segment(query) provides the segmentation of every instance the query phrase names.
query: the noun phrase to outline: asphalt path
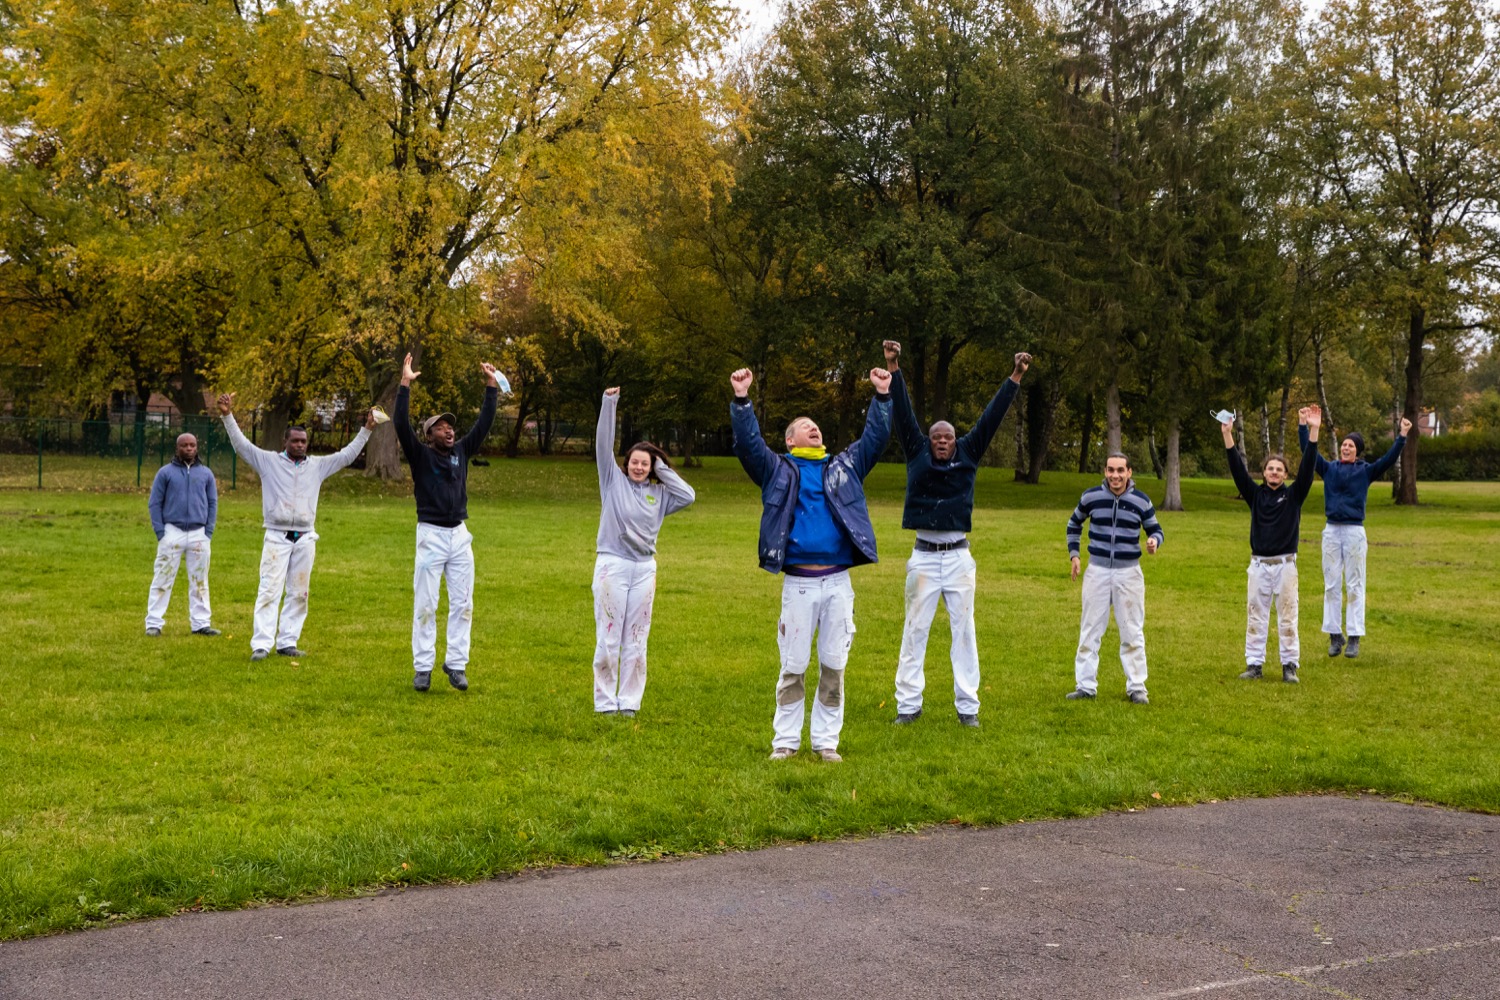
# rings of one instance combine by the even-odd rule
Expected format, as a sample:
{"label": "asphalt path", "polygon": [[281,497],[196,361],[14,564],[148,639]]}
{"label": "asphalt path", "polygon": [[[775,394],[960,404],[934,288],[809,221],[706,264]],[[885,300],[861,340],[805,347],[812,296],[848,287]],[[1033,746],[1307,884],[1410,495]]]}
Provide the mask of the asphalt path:
{"label": "asphalt path", "polygon": [[1500,818],[1363,798],[1307,797],[1227,802],[1066,820],[803,845],[678,861],[534,872],[475,885],[395,891],[354,899],[184,916],[0,945],[0,997],[9,998],[402,998],[577,997],[847,998],[998,997],[1109,1000],[1344,998],[1500,998]]}

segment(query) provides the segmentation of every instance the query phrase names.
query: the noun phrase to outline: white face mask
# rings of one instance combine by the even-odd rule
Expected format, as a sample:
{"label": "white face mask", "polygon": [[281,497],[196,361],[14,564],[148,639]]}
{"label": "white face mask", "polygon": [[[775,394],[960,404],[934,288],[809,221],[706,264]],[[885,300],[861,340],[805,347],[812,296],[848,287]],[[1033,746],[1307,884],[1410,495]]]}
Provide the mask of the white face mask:
{"label": "white face mask", "polygon": [[1236,413],[1222,409],[1216,412],[1211,411],[1211,415],[1212,419],[1221,424],[1231,422],[1235,419]]}

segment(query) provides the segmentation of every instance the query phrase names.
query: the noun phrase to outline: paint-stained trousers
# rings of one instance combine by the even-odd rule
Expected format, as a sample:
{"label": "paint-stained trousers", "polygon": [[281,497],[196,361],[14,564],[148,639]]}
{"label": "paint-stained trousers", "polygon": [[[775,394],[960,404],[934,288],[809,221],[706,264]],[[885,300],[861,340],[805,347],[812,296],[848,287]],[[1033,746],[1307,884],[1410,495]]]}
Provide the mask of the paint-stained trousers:
{"label": "paint-stained trousers", "polygon": [[[1352,636],[1363,636],[1365,632],[1365,589],[1367,540],[1363,525],[1328,522],[1322,534],[1322,557],[1324,584],[1324,605],[1322,631],[1329,634],[1343,633]],[[1343,607],[1345,590],[1347,594],[1347,608]]]}
{"label": "paint-stained trousers", "polygon": [[805,713],[805,678],[816,631],[819,671],[811,721],[811,739],[813,750],[836,749],[843,724],[844,704],[844,673],[855,630],[853,618],[854,594],[848,571],[818,578],[784,577],[781,614],[778,629],[781,670],[776,692],[773,748],[799,749]]}
{"label": "paint-stained trousers", "polygon": [[657,568],[655,560],[636,561],[601,553],[597,556],[592,587],[596,624],[596,645],[593,662],[595,711],[640,710],[647,677],[647,649],[656,584]]}
{"label": "paint-stained trousers", "polygon": [[414,614],[412,628],[412,646],[415,672],[430,672],[435,666],[436,624],[441,580],[446,578],[448,593],[447,645],[444,663],[451,670],[465,670],[469,656],[475,570],[472,548],[472,536],[465,525],[449,528],[419,522],[417,526],[414,583]]}
{"label": "paint-stained trousers", "polygon": [[254,629],[250,645],[253,650],[296,648],[308,611],[310,577],[315,557],[317,534],[311,531],[301,534],[295,542],[288,539],[285,531],[266,529],[260,567],[260,579],[254,612]]}
{"label": "paint-stained trousers", "polygon": [[208,577],[211,551],[210,540],[202,528],[186,531],[168,523],[158,545],[145,622],[146,629],[162,628],[179,568],[185,556],[189,587],[188,600],[190,627],[195,630],[212,626]]}
{"label": "paint-stained trousers", "polygon": [[1299,664],[1300,649],[1298,627],[1298,578],[1295,553],[1272,557],[1252,556],[1248,571],[1247,608],[1247,626],[1245,642],[1245,659],[1247,664],[1266,664],[1270,615],[1274,606],[1277,615],[1280,664]]}
{"label": "paint-stained trousers", "polygon": [[1080,638],[1075,661],[1076,689],[1097,694],[1097,678],[1100,644],[1113,610],[1120,640],[1120,656],[1127,682],[1127,693],[1146,691],[1147,667],[1144,637],[1145,597],[1144,575],[1139,562],[1115,568],[1102,567],[1090,562],[1083,574]]}
{"label": "paint-stained trousers", "polygon": [[977,567],[967,548],[936,552],[914,551],[908,561],[905,591],[905,623],[895,682],[895,698],[898,713],[911,714],[921,710],[925,685],[924,662],[931,625],[940,599],[946,604],[950,623],[955,708],[959,714],[977,714],[979,708],[978,691],[980,676],[974,616]]}

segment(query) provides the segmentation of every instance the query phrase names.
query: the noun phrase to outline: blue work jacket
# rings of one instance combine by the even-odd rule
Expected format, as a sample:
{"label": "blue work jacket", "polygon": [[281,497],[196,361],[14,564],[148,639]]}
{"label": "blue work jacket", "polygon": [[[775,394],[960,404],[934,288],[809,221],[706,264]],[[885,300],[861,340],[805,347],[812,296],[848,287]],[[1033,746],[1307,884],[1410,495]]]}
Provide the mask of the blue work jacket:
{"label": "blue work jacket", "polygon": [[[750,400],[737,398],[731,405],[734,452],[752,481],[761,488],[763,507],[759,536],[759,565],[771,574],[782,570],[800,485],[800,475],[795,463],[787,455],[775,453],[765,444]],[[823,466],[825,498],[835,521],[853,545],[855,566],[879,561],[862,483],[888,445],[891,432],[891,395],[878,393],[867,410],[866,425],[861,437]]]}

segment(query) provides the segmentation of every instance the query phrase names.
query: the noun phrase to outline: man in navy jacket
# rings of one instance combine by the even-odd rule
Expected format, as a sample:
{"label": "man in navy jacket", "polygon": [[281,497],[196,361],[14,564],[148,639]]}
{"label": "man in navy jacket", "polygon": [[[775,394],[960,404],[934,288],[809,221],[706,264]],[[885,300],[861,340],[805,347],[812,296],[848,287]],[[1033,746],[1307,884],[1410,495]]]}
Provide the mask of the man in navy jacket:
{"label": "man in navy jacket", "polygon": [[844,672],[855,629],[849,567],[879,560],[862,484],[889,442],[891,429],[890,372],[873,368],[869,378],[878,395],[868,409],[864,434],[840,455],[828,458],[819,427],[808,417],[798,417],[786,429],[787,456],[774,453],[763,440],[748,392],[754,376],[747,368],[730,375],[734,398],[731,409],[735,453],[749,477],[761,488],[763,505],[759,539],[759,563],[764,570],[785,573],[778,635],[781,669],[777,689],[772,760],[794,757],[800,747],[805,711],[805,678],[815,632],[818,640],[819,676],[811,723],[812,748],[826,761],[840,761],[837,746],[843,722]]}
{"label": "man in navy jacket", "polygon": [[215,637],[221,633],[212,627],[208,576],[211,551],[210,541],[215,529],[217,512],[217,485],[212,471],[198,459],[198,442],[192,433],[178,436],[173,460],[157,472],[147,505],[158,546],[145,623],[146,635],[159,637],[179,568],[185,555],[189,582],[189,621],[193,634]]}
{"label": "man in navy jacket", "polygon": [[925,685],[924,662],[929,631],[940,598],[946,605],[950,621],[955,707],[960,724],[978,727],[980,673],[974,617],[977,568],[969,548],[975,482],[979,463],[1015,397],[1032,357],[1024,352],[1015,355],[1013,372],[1001,385],[976,425],[960,439],[951,423],[937,420],[924,435],[918,422],[899,367],[900,343],[888,340],[883,345],[888,366],[893,374],[892,392],[895,428],[907,463],[907,482],[902,527],[916,531],[915,547],[908,562],[905,592],[905,625],[895,681],[896,724],[909,724],[920,716]]}

